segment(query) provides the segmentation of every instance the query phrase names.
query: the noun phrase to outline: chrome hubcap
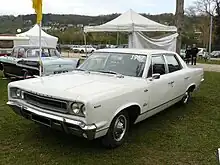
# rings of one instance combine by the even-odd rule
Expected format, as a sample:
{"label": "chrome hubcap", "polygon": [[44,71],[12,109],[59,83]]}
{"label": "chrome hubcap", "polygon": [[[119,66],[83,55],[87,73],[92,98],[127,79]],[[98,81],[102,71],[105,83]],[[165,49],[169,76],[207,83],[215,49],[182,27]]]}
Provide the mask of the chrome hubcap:
{"label": "chrome hubcap", "polygon": [[115,122],[113,134],[114,140],[119,141],[121,141],[125,134],[127,127],[127,120],[125,116],[124,115],[120,115],[116,120]]}
{"label": "chrome hubcap", "polygon": [[185,105],[188,101],[189,97],[189,93],[187,92],[186,91],[183,101]]}

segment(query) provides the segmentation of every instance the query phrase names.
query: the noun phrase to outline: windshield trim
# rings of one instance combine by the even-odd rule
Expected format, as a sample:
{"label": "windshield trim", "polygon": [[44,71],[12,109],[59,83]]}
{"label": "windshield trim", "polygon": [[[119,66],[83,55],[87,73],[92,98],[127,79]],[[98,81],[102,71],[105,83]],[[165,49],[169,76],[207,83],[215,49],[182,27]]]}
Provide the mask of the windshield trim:
{"label": "windshield trim", "polygon": [[130,55],[145,56],[146,58],[145,62],[144,63],[143,72],[141,76],[135,76],[125,75],[121,73],[118,74],[128,77],[139,78],[143,79],[144,78],[145,70],[147,65],[148,55],[146,54],[135,53],[119,52],[108,52],[102,51],[98,51],[94,53],[85,60],[78,68],[79,69],[84,70],[84,72],[88,72],[86,71],[90,72],[102,74],[107,74],[109,73],[104,73],[100,72],[97,70],[98,71],[90,70],[86,70],[83,68],[82,68],[87,60],[89,60],[91,56],[98,54],[108,54],[105,56],[107,56],[104,63],[106,63],[103,65],[107,65],[106,64],[108,60],[112,54],[117,54]]}

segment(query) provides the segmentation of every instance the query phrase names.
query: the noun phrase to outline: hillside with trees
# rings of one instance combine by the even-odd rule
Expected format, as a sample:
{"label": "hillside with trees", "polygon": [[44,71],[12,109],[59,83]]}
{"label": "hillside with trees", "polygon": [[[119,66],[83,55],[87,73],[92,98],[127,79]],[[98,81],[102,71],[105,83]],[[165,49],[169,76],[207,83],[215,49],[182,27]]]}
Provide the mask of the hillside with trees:
{"label": "hillside with trees", "polygon": [[[107,15],[94,16],[76,15],[68,15],[48,14],[44,14],[42,23],[48,33],[56,36],[59,38],[59,42],[65,44],[83,44],[83,39],[82,30],[81,26],[90,25],[99,25],[107,22],[115,18],[120,15],[117,13]],[[192,11],[188,10],[188,14],[187,12],[184,19],[184,25],[182,42],[183,46],[188,44],[197,43],[201,47],[207,47],[208,40],[209,36],[209,20],[206,15],[195,15]],[[28,30],[33,26],[36,21],[36,16],[32,14],[30,15],[8,16],[0,16],[0,34],[16,34],[16,29],[21,29],[22,32]],[[99,44],[116,44],[117,40],[117,33],[92,33],[87,35],[88,43]],[[175,15],[170,13],[166,13],[158,15],[142,14],[144,16],[157,22],[168,25],[175,25]],[[119,44],[127,43],[127,35],[124,33],[120,33],[119,38]],[[153,37],[157,36],[166,35],[165,33],[149,33],[148,36]],[[216,30],[212,33],[216,34]]]}

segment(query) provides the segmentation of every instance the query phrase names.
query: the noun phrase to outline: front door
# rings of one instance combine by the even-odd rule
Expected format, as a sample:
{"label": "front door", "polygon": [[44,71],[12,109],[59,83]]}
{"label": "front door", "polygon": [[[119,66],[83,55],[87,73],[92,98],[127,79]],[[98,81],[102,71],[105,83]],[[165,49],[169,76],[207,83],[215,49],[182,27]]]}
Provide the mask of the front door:
{"label": "front door", "polygon": [[[149,90],[150,99],[148,109],[148,116],[150,116],[157,113],[162,110],[166,108],[166,103],[170,100],[171,96],[170,89],[171,91],[170,79],[170,75],[167,74],[167,69],[164,57],[163,55],[158,54],[156,55],[152,55],[152,62],[148,72],[148,76]],[[160,78],[158,79],[152,79],[152,74],[160,74]]]}

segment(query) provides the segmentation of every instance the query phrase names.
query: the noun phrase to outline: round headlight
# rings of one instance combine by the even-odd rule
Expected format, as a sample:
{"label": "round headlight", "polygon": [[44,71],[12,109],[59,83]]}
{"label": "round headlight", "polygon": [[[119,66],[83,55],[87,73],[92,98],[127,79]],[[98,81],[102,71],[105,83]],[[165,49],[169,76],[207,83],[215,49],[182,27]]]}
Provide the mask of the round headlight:
{"label": "round headlight", "polygon": [[24,99],[24,91],[21,91],[21,99]]}
{"label": "round headlight", "polygon": [[85,105],[83,105],[81,106],[81,110],[84,116],[85,114],[86,116],[86,112]]}
{"label": "round headlight", "polygon": [[16,96],[19,98],[21,95],[21,91],[22,90],[18,89],[16,91]]}
{"label": "round headlight", "polygon": [[77,103],[73,103],[71,106],[71,109],[74,114],[78,114],[80,112],[80,108]]}

